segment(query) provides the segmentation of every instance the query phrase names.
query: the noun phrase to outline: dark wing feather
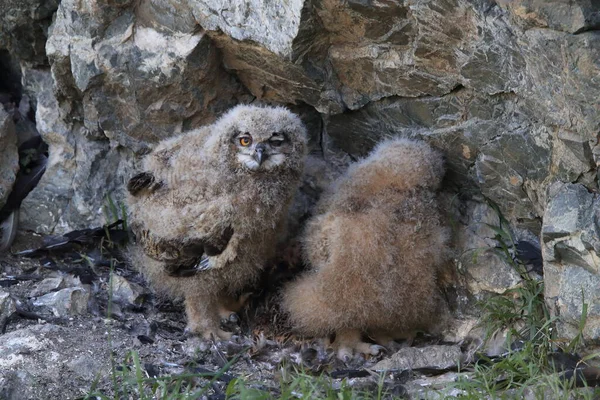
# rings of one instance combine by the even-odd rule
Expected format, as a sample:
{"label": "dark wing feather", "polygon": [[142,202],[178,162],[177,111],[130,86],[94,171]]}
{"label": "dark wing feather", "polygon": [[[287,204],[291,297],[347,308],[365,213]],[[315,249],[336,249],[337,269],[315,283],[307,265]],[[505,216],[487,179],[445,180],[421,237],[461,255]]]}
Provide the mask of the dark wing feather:
{"label": "dark wing feather", "polygon": [[204,245],[204,253],[208,256],[215,256],[221,254],[225,250],[228,245],[230,240],[233,235],[233,230],[231,227],[227,227],[218,235],[209,238]]}
{"label": "dark wing feather", "polygon": [[153,190],[161,186],[160,182],[156,183],[156,179],[152,173],[148,172],[143,172],[137,174],[128,181],[127,187],[128,191],[134,196],[138,194],[145,189]]}
{"label": "dark wing feather", "polygon": [[165,268],[167,273],[172,276],[182,277],[186,277],[194,275],[199,272],[212,269],[208,257],[220,255],[225,250],[233,234],[233,230],[230,226],[219,233],[221,234],[199,240],[195,240],[184,245],[181,250],[181,259],[176,263],[168,263]]}

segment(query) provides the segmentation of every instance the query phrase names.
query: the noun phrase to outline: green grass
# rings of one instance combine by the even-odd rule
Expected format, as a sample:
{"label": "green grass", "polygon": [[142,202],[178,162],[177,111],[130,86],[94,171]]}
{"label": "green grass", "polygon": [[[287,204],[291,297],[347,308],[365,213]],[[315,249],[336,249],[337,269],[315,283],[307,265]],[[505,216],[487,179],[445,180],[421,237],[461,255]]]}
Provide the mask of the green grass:
{"label": "green grass", "polygon": [[[223,367],[214,373],[185,373],[149,378],[142,366],[137,352],[132,351],[126,357],[123,363],[113,370],[113,393],[109,395],[102,391],[96,389],[97,381],[93,386],[85,399],[115,400],[120,399],[138,399],[142,400],[159,399],[179,400],[196,399],[209,394],[213,388],[213,384],[226,374],[233,364],[239,360],[236,356]],[[309,399],[340,400],[370,400],[391,399],[395,397],[385,395],[381,379],[375,390],[367,391],[354,388],[349,385],[346,380],[340,380],[336,386],[326,375],[314,376],[298,370],[294,370],[286,374],[286,379],[281,378],[267,382],[258,382],[251,379],[240,377],[234,378],[228,382],[222,394],[228,399],[234,400]]]}
{"label": "green grass", "polygon": [[111,194],[107,194],[104,199],[103,210],[106,225],[109,225],[119,220],[123,220],[123,230],[127,230],[127,212],[126,207],[124,203],[120,202],[115,203],[113,199]]}
{"label": "green grass", "polygon": [[355,400],[378,400],[384,398],[383,382],[380,382],[377,389],[372,391],[359,390],[348,385],[347,381],[343,380],[334,388],[331,381],[323,375],[316,377],[298,371],[294,371],[289,379],[280,383],[280,387],[270,391],[263,389],[253,388],[251,383],[241,379],[238,379],[230,383],[227,389],[227,399],[238,400],[271,400],[280,399],[284,400],[295,399]]}

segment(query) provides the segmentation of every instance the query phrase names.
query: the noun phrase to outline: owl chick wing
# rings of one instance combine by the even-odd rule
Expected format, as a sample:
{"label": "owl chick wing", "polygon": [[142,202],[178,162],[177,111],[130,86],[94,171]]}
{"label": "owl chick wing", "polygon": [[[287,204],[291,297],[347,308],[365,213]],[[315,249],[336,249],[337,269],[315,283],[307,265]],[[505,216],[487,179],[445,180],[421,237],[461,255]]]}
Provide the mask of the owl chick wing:
{"label": "owl chick wing", "polygon": [[137,174],[128,181],[127,188],[131,195],[136,196],[140,194],[144,190],[154,191],[162,185],[162,182],[157,182],[155,176],[150,172],[142,172]]}
{"label": "owl chick wing", "polygon": [[[132,227],[138,232],[138,240],[148,255],[157,260],[165,263],[165,268],[170,275],[184,277],[193,275],[216,267],[209,262],[208,257],[218,256],[226,249],[233,235],[233,229],[229,226],[222,227],[218,224],[208,224],[213,228],[205,230],[197,225],[193,236],[185,239],[170,240],[160,237],[145,227],[142,220],[137,223],[132,223]],[[164,187],[163,182],[150,172],[141,172],[132,177],[127,184],[127,188],[130,194],[135,197],[152,197],[161,194],[156,190]],[[209,202],[206,206],[202,217],[211,216],[218,219],[220,209]]]}
{"label": "owl chick wing", "polygon": [[183,259],[187,261],[179,263],[167,264],[166,269],[169,274],[175,276],[191,276],[202,271],[206,271],[214,268],[216,266],[209,262],[209,257],[217,256],[223,253],[227,247],[233,235],[233,228],[227,227],[217,234],[205,237],[201,239],[196,239],[183,246],[181,250]]}

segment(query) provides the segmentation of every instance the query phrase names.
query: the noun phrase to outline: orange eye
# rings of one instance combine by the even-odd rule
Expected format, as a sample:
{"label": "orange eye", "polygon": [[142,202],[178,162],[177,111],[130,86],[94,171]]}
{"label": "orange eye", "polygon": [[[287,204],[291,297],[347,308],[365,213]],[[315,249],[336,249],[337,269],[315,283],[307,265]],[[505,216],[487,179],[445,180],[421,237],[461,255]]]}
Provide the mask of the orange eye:
{"label": "orange eye", "polygon": [[245,147],[249,146],[252,142],[252,139],[249,137],[240,137],[239,140],[240,144]]}

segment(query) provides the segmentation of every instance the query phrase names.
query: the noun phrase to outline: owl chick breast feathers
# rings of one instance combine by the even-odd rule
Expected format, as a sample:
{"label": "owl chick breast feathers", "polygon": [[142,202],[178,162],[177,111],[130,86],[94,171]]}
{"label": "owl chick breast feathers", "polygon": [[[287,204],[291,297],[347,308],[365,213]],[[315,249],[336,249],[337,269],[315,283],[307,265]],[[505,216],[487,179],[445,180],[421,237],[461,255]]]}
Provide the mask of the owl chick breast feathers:
{"label": "owl chick breast feathers", "polygon": [[263,107],[240,105],[230,110],[213,124],[161,142],[143,161],[143,171],[150,171],[152,183],[129,198],[132,226],[136,232],[147,232],[154,237],[174,245],[188,243],[200,238],[211,237],[227,229],[233,229],[233,235],[227,248],[221,256],[212,258],[213,268],[220,268],[233,261],[238,255],[240,241],[251,241],[256,244],[256,249],[260,254],[259,240],[271,238],[281,221],[300,178],[306,151],[307,138],[304,126],[298,117],[282,107]]}

